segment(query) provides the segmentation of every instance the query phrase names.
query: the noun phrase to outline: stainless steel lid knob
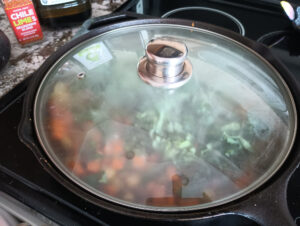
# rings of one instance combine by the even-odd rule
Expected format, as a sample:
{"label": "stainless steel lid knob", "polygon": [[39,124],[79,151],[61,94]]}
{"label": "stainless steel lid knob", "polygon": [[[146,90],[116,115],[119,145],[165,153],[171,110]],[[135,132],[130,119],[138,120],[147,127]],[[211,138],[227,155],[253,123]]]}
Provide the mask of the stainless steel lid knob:
{"label": "stainless steel lid knob", "polygon": [[192,66],[190,62],[186,59],[188,50],[185,44],[179,41],[175,40],[171,38],[165,37],[151,40],[148,44],[146,48],[145,55],[140,61],[138,67],[138,72],[141,79],[147,83],[155,87],[170,88],[176,88],[181,86],[188,81],[192,74]]}

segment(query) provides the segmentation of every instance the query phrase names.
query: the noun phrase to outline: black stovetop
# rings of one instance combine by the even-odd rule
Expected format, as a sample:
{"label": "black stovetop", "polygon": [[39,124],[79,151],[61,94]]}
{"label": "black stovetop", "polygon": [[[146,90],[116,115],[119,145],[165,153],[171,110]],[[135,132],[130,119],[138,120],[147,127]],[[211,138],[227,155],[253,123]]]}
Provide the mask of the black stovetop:
{"label": "black stovetop", "polygon": [[[113,213],[98,207],[73,194],[51,177],[42,167],[34,155],[18,138],[18,126],[21,116],[23,99],[29,79],[27,79],[4,97],[0,99],[0,171],[0,190],[7,193],[58,223],[64,225],[77,225],[118,224],[122,221],[124,225],[134,224],[153,225],[155,222],[143,222],[136,219]],[[119,11],[126,10],[159,17],[172,10],[184,7],[201,7],[196,10],[186,13],[182,11],[175,12],[172,16],[183,17],[208,22],[234,30],[239,31],[230,21],[216,18],[219,12],[204,12],[206,8],[217,9],[233,16],[244,26],[245,36],[252,39],[261,41],[270,46],[274,54],[283,61],[285,65],[300,82],[300,43],[299,35],[293,29],[290,22],[285,16],[276,0],[261,1],[233,0],[206,0],[201,1],[193,0],[174,0],[170,1],[145,0],[141,1],[128,1]],[[299,226],[300,224],[300,167],[292,176],[288,189],[288,204],[291,214]],[[194,225],[255,225],[255,221],[239,216],[228,216],[193,222]],[[173,225],[172,221],[163,224],[166,225]]]}

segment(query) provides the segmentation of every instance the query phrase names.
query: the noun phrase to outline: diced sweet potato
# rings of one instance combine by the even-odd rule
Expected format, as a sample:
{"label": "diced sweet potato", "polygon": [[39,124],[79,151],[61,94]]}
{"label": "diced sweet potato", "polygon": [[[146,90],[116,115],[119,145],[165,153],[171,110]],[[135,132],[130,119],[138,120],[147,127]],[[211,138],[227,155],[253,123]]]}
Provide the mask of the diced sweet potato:
{"label": "diced sweet potato", "polygon": [[101,161],[98,159],[94,159],[96,160],[93,160],[87,163],[87,170],[92,173],[96,173],[100,171],[101,169]]}

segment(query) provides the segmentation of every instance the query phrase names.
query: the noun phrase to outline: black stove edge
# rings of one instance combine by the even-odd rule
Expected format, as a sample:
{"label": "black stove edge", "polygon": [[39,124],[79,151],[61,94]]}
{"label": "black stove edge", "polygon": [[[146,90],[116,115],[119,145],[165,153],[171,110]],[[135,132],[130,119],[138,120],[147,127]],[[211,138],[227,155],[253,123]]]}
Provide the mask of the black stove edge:
{"label": "black stove edge", "polygon": [[37,211],[38,212],[52,220],[58,224],[79,226],[80,225],[102,225],[106,226],[107,224],[95,217],[86,213],[84,210],[77,208],[71,205],[60,198],[48,192],[42,188],[21,177],[13,172],[4,167],[0,165],[0,190],[8,194]]}

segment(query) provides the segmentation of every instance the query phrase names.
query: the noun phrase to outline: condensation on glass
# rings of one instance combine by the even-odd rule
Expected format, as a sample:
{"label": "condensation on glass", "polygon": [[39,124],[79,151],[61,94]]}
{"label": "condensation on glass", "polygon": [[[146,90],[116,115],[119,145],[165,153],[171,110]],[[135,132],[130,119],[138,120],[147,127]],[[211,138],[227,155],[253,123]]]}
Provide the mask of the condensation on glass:
{"label": "condensation on glass", "polygon": [[[52,67],[40,85],[36,99],[34,110],[36,130],[40,141],[46,153],[57,167],[70,179],[86,190],[100,197],[123,205],[141,209],[165,211],[182,211],[205,208],[226,203],[250,192],[267,180],[282,164],[289,152],[294,139],[296,118],[294,103],[288,89],[274,68],[251,50],[223,36],[200,29],[176,25],[160,25],[135,26],[114,30],[84,42],[71,50]],[[137,64],[144,55],[146,45],[150,40],[162,37],[171,37],[184,43],[189,50],[187,58],[193,66],[193,75],[187,83],[176,89],[164,89],[147,84],[138,76]]]}

